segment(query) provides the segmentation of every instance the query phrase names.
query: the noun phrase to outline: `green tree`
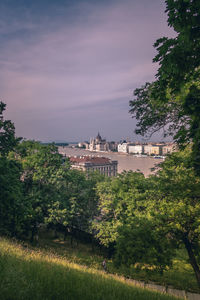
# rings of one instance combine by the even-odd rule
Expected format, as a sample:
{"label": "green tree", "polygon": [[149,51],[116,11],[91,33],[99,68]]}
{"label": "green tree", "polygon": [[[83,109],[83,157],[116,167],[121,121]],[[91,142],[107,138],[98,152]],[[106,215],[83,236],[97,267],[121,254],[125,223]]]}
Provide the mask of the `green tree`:
{"label": "green tree", "polygon": [[170,237],[171,241],[177,245],[175,247],[184,246],[188,254],[189,261],[195,273],[198,284],[200,287],[200,277],[199,254],[200,246],[199,242],[200,238],[200,178],[196,175],[194,170],[191,166],[191,154],[188,149],[184,152],[174,153],[171,157],[167,158],[157,176],[152,176],[149,180],[151,183],[151,188],[149,191],[149,195],[147,203],[148,218],[156,224],[157,228],[161,228],[165,233],[166,237]]}
{"label": "green tree", "polygon": [[166,11],[168,14],[168,25],[174,29],[176,33],[176,38],[169,38],[165,37],[158,39],[154,45],[158,52],[153,61],[159,63],[159,67],[156,79],[153,83],[147,83],[134,91],[135,98],[130,103],[130,112],[137,120],[137,126],[136,133],[143,135],[149,133],[151,134],[163,128],[166,135],[172,135],[181,147],[185,147],[186,144],[192,141],[193,145],[192,158],[196,173],[200,174],[200,102],[200,8],[200,2],[197,0],[166,0]]}
{"label": "green tree", "polygon": [[40,143],[32,141],[25,141],[20,144],[16,150],[16,154],[14,154],[22,164],[23,168],[23,172],[21,178],[23,182],[24,192],[26,200],[29,204],[29,208],[28,215],[26,221],[26,232],[31,231],[31,241],[33,241],[35,236],[38,232],[38,228],[45,222],[45,218],[47,215],[49,206],[56,202],[58,198],[57,189],[57,179],[59,175],[59,171],[62,164],[62,158],[60,154],[58,154],[57,148],[53,145],[41,145]]}
{"label": "green tree", "polygon": [[166,235],[165,231],[158,227],[154,220],[150,220],[144,215],[142,216],[133,218],[128,220],[127,224],[123,224],[118,230],[118,237],[116,243],[116,248],[115,263],[119,265],[123,264],[129,267],[132,266],[136,268],[142,268],[148,270],[158,270],[162,273],[164,269],[172,264],[172,259],[174,256],[174,248],[169,237]]}
{"label": "green tree", "polygon": [[148,269],[156,269],[163,271],[165,267],[170,265],[174,252],[174,248],[167,236],[164,230],[157,226],[153,219],[148,219],[148,208],[149,192],[152,188],[152,182],[145,178],[143,174],[134,172],[124,172],[124,173],[115,178],[109,178],[104,182],[97,184],[97,191],[100,199],[99,206],[99,215],[94,221],[94,227],[97,231],[96,235],[102,244],[110,249],[111,254],[115,253],[115,261],[117,265],[124,264],[128,266],[133,266],[137,263],[138,268],[144,266],[148,266]]}
{"label": "green tree", "polygon": [[4,156],[16,146],[19,139],[16,139],[15,134],[15,128],[13,123],[9,120],[4,120],[3,116],[3,112],[4,112],[6,108],[6,104],[0,101],[0,153],[3,157]]}
{"label": "green tree", "polygon": [[24,219],[24,214],[26,210],[26,206],[24,196],[23,198],[22,185],[20,180],[21,174],[21,164],[16,161],[8,157],[8,153],[16,146],[19,140],[15,138],[15,128],[13,123],[9,120],[4,120],[3,116],[6,106],[7,105],[0,101],[0,233],[15,236],[20,234],[22,230],[22,226]]}
{"label": "green tree", "polygon": [[25,218],[26,210],[27,207],[25,201],[22,188],[22,183],[20,182],[21,170],[21,165],[14,160],[10,160],[4,157],[0,159],[0,233],[13,236],[18,236],[21,234],[23,227],[23,223]]}
{"label": "green tree", "polygon": [[135,215],[137,210],[143,210],[144,208],[145,195],[147,187],[146,186],[146,182],[143,173],[136,173],[129,171],[131,172],[125,172],[113,178],[108,178],[103,182],[97,183],[97,193],[99,197],[99,212],[98,217],[94,219],[93,226],[96,231],[97,231],[96,235],[102,244],[108,247],[110,245],[115,244],[117,239],[119,235],[118,229],[123,225],[129,222],[129,218],[131,218]]}
{"label": "green tree", "polygon": [[64,164],[59,173],[59,179],[57,182],[57,193],[59,201],[57,201],[54,205],[49,207],[48,216],[45,221],[56,229],[63,229],[65,236],[69,232],[72,238],[71,243],[73,240],[73,235],[79,238],[78,233],[83,232],[91,233],[91,223],[93,218],[96,214],[97,208],[97,197],[95,189],[96,182],[102,179],[102,176],[98,174],[91,174],[87,175],[83,172],[76,170],[70,169],[68,164],[66,167]]}

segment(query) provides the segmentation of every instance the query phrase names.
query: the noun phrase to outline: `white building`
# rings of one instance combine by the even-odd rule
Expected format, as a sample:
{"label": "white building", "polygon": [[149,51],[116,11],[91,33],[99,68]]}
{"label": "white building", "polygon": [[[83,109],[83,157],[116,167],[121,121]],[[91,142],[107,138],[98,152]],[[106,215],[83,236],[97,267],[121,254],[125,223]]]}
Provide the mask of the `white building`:
{"label": "white building", "polygon": [[144,145],[144,154],[151,155],[151,153],[152,145],[150,144],[146,144],[148,145]]}
{"label": "white building", "polygon": [[142,154],[143,152],[143,145],[138,144],[138,145],[133,144],[129,144],[128,147],[128,153],[137,154]]}
{"label": "white building", "polygon": [[123,143],[119,143],[118,146],[118,152],[124,153],[128,153],[128,143],[124,142]]}

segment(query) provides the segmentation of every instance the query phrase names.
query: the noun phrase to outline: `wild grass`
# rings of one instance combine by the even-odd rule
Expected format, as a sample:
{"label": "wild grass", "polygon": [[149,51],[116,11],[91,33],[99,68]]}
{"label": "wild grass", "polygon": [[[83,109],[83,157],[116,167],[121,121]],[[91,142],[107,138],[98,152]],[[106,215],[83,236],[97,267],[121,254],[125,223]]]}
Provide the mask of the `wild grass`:
{"label": "wild grass", "polygon": [[109,300],[113,299],[118,300],[134,299],[141,300],[160,300],[165,299],[171,300],[176,298],[166,295],[162,295],[158,293],[134,287],[131,283],[127,283],[124,279],[116,276],[112,276],[101,271],[71,262],[52,251],[42,250],[37,250],[20,244],[15,241],[11,241],[4,238],[0,238],[0,299],[5,300],[30,300],[46,300],[50,299],[54,300],[58,299],[75,300]]}
{"label": "wild grass", "polygon": [[[112,259],[107,260],[107,265],[109,273],[121,275],[130,278],[147,282],[149,281],[153,281],[159,284],[167,286],[172,286],[175,288],[184,290],[192,292],[200,292],[196,280],[193,270],[191,266],[188,261],[187,255],[184,249],[182,249],[177,251],[177,255],[173,261],[172,267],[165,271],[162,276],[157,272],[152,272],[145,270],[137,270],[133,268],[129,268],[121,266],[120,268],[116,268],[113,263]],[[104,258],[101,251],[97,247],[93,252],[90,245],[81,243],[76,244],[76,241],[72,247],[69,240],[63,241],[62,237],[54,239],[50,236],[44,235],[39,242],[39,246],[45,249],[51,249],[51,252],[55,253],[63,257],[67,258],[68,261],[87,266],[87,267],[94,268],[98,270],[102,270],[102,262]]]}

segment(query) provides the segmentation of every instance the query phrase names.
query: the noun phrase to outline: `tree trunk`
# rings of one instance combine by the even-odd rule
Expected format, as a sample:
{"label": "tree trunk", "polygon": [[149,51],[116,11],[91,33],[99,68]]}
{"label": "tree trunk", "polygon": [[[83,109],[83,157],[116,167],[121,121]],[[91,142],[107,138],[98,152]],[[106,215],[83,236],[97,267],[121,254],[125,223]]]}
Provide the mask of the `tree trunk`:
{"label": "tree trunk", "polygon": [[36,233],[37,235],[37,228],[36,224],[34,224],[31,232],[31,237],[30,241],[33,245],[35,238]]}
{"label": "tree trunk", "polygon": [[64,241],[66,241],[67,237],[67,229],[65,229],[64,232]]}
{"label": "tree trunk", "polygon": [[73,235],[71,233],[71,237],[70,242],[72,248],[73,245]]}
{"label": "tree trunk", "polygon": [[57,239],[58,237],[58,233],[56,228],[54,231],[54,238]]}
{"label": "tree trunk", "polygon": [[190,263],[192,266],[195,273],[195,274],[199,288],[200,288],[200,270],[195,256],[193,251],[191,243],[186,236],[183,240],[185,246],[188,253],[189,258],[190,262]]}

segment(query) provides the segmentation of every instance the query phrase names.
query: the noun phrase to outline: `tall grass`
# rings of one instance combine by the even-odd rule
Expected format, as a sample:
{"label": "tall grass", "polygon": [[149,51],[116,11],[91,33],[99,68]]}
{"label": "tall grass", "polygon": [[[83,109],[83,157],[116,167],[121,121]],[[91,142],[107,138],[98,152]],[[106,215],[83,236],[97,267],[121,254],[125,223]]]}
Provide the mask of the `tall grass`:
{"label": "tall grass", "polygon": [[74,263],[71,263],[64,259],[54,254],[43,251],[37,251],[24,247],[16,242],[1,238],[0,241],[0,299],[5,300],[14,300],[18,299],[23,300],[45,300],[50,299],[54,300],[59,299],[80,300],[123,300],[129,299],[146,300],[159,300],[166,299],[171,300],[176,298],[146,290],[137,288],[127,283],[120,278],[114,278],[103,272],[90,268],[84,267]]}
{"label": "tall grass", "polygon": [[[107,260],[107,264],[109,273],[119,274],[120,275],[139,280],[148,281],[153,281],[159,284],[167,286],[172,286],[175,288],[182,289],[187,291],[196,292],[200,292],[196,280],[193,269],[192,268],[188,261],[187,255],[185,250],[179,249],[175,258],[174,259],[172,267],[165,271],[162,276],[157,272],[149,272],[145,270],[137,270],[133,268],[129,268],[122,266],[120,268],[116,268],[113,263],[111,259]],[[69,240],[63,241],[62,237],[55,239],[52,238],[52,235],[45,233],[39,241],[39,246],[44,249],[46,248],[63,257],[67,258],[67,260],[73,262],[93,268],[100,270],[102,269],[102,260],[103,262],[102,252],[97,248],[92,252],[91,245],[80,243],[77,245],[75,241],[74,247],[71,246]]]}

